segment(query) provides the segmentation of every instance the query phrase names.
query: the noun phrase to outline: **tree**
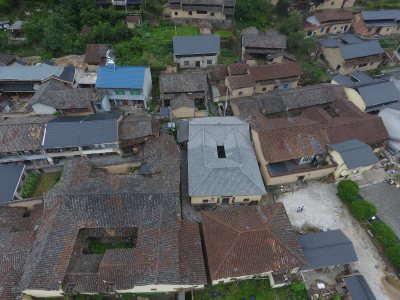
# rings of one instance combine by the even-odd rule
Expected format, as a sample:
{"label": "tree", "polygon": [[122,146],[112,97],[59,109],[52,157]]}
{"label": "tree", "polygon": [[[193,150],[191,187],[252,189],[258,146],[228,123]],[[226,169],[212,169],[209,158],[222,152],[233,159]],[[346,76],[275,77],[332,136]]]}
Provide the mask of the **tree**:
{"label": "tree", "polygon": [[358,198],[359,188],[358,184],[355,182],[351,180],[343,180],[341,181],[340,181],[337,187],[338,196],[345,202],[348,204],[352,203],[354,201]]}
{"label": "tree", "polygon": [[267,25],[268,25],[271,18],[272,7],[271,4],[264,0],[251,0],[253,1],[245,0],[239,0],[236,2],[235,15],[236,20],[242,23],[246,26],[256,26],[259,30],[264,30]]}
{"label": "tree", "polygon": [[76,30],[69,24],[64,22],[63,18],[60,14],[52,13],[44,22],[43,38],[41,43],[44,49],[48,50],[50,52],[55,56],[60,56],[66,54],[71,53],[73,48],[74,38],[76,35]]}
{"label": "tree", "polygon": [[379,221],[378,222],[374,222],[371,226],[371,230],[376,239],[382,244],[382,246],[386,248],[389,247],[395,243],[396,243],[397,238],[395,233],[390,226],[389,226],[383,222]]}
{"label": "tree", "polygon": [[365,200],[356,200],[358,201],[353,201],[350,205],[350,211],[351,213],[356,219],[361,220],[366,220],[366,219],[376,215],[377,210],[375,206]]}
{"label": "tree", "polygon": [[385,250],[385,254],[389,260],[394,266],[397,270],[400,270],[400,244],[398,243],[389,247]]}
{"label": "tree", "polygon": [[292,32],[296,32],[302,29],[303,25],[303,19],[301,13],[295,10],[294,10],[289,13],[289,14],[288,18],[283,22],[282,23],[280,27],[280,31],[288,35],[288,34]]}
{"label": "tree", "polygon": [[288,15],[288,6],[289,8],[288,1],[286,0],[279,0],[276,5],[276,7],[275,9],[277,14],[282,17],[287,17]]}

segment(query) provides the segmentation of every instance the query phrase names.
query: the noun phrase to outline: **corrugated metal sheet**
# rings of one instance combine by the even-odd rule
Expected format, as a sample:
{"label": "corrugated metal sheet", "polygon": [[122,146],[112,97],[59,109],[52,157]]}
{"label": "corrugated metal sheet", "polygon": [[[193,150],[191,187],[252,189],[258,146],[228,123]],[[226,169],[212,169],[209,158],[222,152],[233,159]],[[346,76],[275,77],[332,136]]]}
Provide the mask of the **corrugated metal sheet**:
{"label": "corrugated metal sheet", "polygon": [[329,145],[329,147],[338,152],[339,152],[344,161],[349,169],[353,169],[378,163],[378,159],[370,146],[356,139],[346,141]]}
{"label": "corrugated metal sheet", "polygon": [[142,89],[144,84],[146,67],[140,66],[109,66],[103,66],[98,69],[96,84],[96,88],[117,89]]}
{"label": "corrugated metal sheet", "polygon": [[13,200],[14,193],[17,187],[20,178],[24,169],[24,165],[10,165],[0,164],[0,203],[4,203]]}
{"label": "corrugated metal sheet", "polygon": [[220,54],[220,36],[216,35],[199,35],[197,36],[173,36],[173,43],[174,55],[183,55],[181,56],[190,55],[213,54]]}
{"label": "corrugated metal sheet", "polygon": [[373,293],[371,289],[365,279],[364,276],[360,275],[355,275],[357,276],[345,277],[344,280],[347,288],[351,296],[352,300],[375,300],[377,299]]}

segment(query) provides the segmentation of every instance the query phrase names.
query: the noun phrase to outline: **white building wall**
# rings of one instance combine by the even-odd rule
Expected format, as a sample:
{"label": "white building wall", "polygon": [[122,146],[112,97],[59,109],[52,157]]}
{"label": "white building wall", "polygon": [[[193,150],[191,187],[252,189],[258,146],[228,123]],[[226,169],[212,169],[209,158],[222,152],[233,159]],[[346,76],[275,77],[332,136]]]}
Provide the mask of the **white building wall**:
{"label": "white building wall", "polygon": [[144,83],[143,88],[143,96],[145,97],[145,101],[148,102],[151,96],[152,86],[152,80],[150,68],[146,68],[145,73]]}

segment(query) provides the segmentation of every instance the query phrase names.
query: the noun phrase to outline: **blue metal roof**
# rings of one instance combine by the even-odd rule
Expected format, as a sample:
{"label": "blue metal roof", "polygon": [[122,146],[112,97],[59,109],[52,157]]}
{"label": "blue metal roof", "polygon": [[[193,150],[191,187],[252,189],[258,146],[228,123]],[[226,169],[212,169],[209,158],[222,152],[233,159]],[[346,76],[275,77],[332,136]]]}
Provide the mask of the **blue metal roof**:
{"label": "blue metal roof", "polygon": [[144,84],[145,71],[148,67],[140,66],[122,66],[108,65],[99,67],[97,75],[96,88],[115,89],[142,89]]}
{"label": "blue metal roof", "polygon": [[361,13],[364,20],[364,21],[373,20],[396,20],[400,19],[400,10],[378,10],[376,11],[362,11]]}
{"label": "blue metal roof", "polygon": [[370,41],[364,41],[360,43],[353,44],[339,45],[339,48],[341,52],[343,57],[345,60],[363,57],[374,55],[382,54],[385,52],[384,51],[377,40],[372,40]]}
{"label": "blue metal roof", "polygon": [[343,34],[345,35],[341,36],[341,40],[346,43],[349,44],[354,44],[359,43],[364,41],[352,34]]}
{"label": "blue metal roof", "polygon": [[197,36],[173,36],[173,43],[174,55],[192,55],[213,54],[220,54],[220,36],[216,35],[199,35]]}
{"label": "blue metal roof", "polygon": [[351,88],[357,88],[368,85],[371,85],[384,82],[384,80],[373,78],[371,77],[367,74],[363,72],[359,71],[353,71],[351,74],[347,75],[338,74],[333,77],[332,79],[339,84],[346,87]]}

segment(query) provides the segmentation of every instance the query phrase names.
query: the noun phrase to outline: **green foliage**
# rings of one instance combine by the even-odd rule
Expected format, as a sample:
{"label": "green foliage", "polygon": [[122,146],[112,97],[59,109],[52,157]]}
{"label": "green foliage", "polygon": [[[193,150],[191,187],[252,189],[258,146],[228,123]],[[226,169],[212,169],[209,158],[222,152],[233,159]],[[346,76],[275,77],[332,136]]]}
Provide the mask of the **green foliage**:
{"label": "green foliage", "polygon": [[305,38],[304,36],[304,32],[292,32],[288,34],[287,38],[287,42],[288,50],[292,53],[294,53],[298,55],[304,56],[308,55],[309,49],[313,47],[316,43],[316,42],[315,38]]}
{"label": "green foliage", "polygon": [[385,254],[389,260],[398,271],[400,270],[400,243],[397,243],[385,249]]}
{"label": "green foliage", "polygon": [[397,0],[358,0],[357,3],[358,4],[366,9],[372,9],[370,10],[377,9],[399,9],[400,7],[400,2]]}
{"label": "green foliage", "polygon": [[350,205],[350,211],[353,216],[357,219],[360,220],[364,220],[373,216],[376,215],[376,211],[377,211],[376,207],[372,204],[365,200],[356,200],[358,201],[353,201]]}
{"label": "green foliage", "polygon": [[[301,13],[296,10],[292,10],[289,14],[288,18],[282,22],[281,23],[279,27],[280,31],[286,34],[292,33],[300,31],[303,27],[303,19]],[[304,35],[303,33],[303,37],[304,39]]]}
{"label": "green foliage", "polygon": [[263,0],[251,0],[253,1],[245,0],[236,0],[235,19],[239,29],[246,28],[244,27],[254,26],[261,30],[265,30],[265,27],[270,24],[270,21],[272,14],[273,9],[271,4],[267,1]]}
{"label": "green foliage", "polygon": [[104,243],[99,240],[95,239],[90,242],[88,250],[90,254],[103,254],[107,251],[105,250],[116,249],[134,248],[134,243],[131,241],[122,241],[114,243]]}
{"label": "green foliage", "polygon": [[24,184],[24,186],[21,195],[23,199],[32,197],[35,192],[36,189],[39,182],[39,175],[35,173],[31,173],[27,178]]}
{"label": "green foliage", "polygon": [[306,285],[302,282],[295,282],[297,283],[293,283],[290,287],[291,293],[291,298],[289,299],[304,300],[308,299],[308,298],[305,286]]}
{"label": "green foliage", "polygon": [[289,5],[288,4],[288,0],[279,0],[276,5],[275,9],[277,14],[282,17],[287,17],[288,15],[288,9]]}
{"label": "green foliage", "polygon": [[371,224],[371,230],[376,239],[380,243],[381,243],[384,248],[390,247],[391,245],[395,244],[397,240],[395,232],[393,231],[391,227],[384,223],[385,222],[378,221]]}
{"label": "green foliage", "polygon": [[9,12],[18,5],[20,1],[18,0],[0,0],[0,12],[3,13]]}
{"label": "green foliage", "polygon": [[303,62],[302,64],[303,74],[301,77],[301,84],[304,85],[310,85],[319,83],[326,82],[328,77],[327,76],[324,70],[319,66],[317,62],[309,60],[310,61]]}
{"label": "green foliage", "polygon": [[357,183],[351,180],[341,180],[337,186],[337,193],[340,198],[346,203],[349,204],[358,199],[359,187]]}

